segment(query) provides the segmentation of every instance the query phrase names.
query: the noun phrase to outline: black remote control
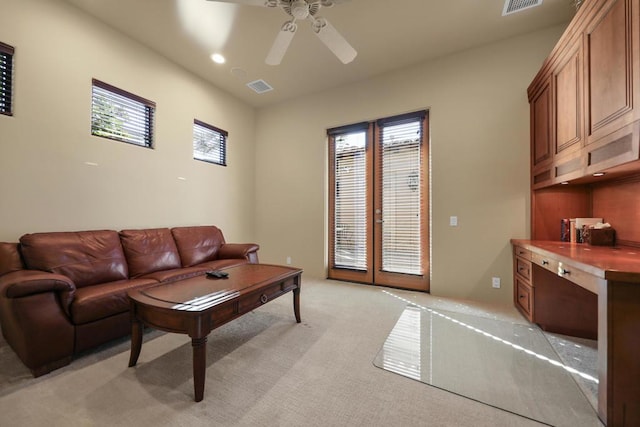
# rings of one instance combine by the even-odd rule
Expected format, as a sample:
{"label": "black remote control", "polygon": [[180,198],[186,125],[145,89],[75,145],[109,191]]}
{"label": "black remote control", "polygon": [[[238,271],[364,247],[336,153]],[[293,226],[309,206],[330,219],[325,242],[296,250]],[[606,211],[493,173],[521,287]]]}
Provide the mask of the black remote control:
{"label": "black remote control", "polygon": [[226,278],[230,275],[226,272],[222,271],[216,271],[208,271],[206,272],[206,276],[210,278]]}

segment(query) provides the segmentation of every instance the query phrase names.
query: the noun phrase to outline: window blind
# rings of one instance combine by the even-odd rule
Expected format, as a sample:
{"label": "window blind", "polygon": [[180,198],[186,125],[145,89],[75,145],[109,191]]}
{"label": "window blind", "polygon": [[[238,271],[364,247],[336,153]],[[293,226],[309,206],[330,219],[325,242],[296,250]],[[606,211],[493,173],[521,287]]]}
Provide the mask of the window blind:
{"label": "window blind", "polygon": [[155,107],[155,103],[97,80],[93,78],[92,85],[92,111],[91,134],[146,147],[153,148],[153,126]]}
{"label": "window blind", "polygon": [[334,232],[334,267],[358,270],[367,270],[367,244],[368,240],[366,222],[367,215],[366,182],[366,140],[367,132],[363,130],[350,131],[352,132],[333,135],[335,151],[334,159],[335,177],[335,199],[333,228]]}
{"label": "window blind", "polygon": [[382,120],[378,122],[379,129],[378,160],[381,164],[382,196],[382,262],[381,269],[388,272],[420,275],[424,274],[421,249],[421,217],[425,215],[422,190],[423,186],[421,170],[422,126],[424,116],[420,114],[412,114]]}
{"label": "window blind", "polygon": [[193,131],[193,153],[194,159],[200,160],[220,165],[226,166],[226,141],[229,133],[198,120],[194,120]]}
{"label": "window blind", "polygon": [[12,115],[13,85],[13,64],[14,48],[4,43],[0,42],[0,114]]}

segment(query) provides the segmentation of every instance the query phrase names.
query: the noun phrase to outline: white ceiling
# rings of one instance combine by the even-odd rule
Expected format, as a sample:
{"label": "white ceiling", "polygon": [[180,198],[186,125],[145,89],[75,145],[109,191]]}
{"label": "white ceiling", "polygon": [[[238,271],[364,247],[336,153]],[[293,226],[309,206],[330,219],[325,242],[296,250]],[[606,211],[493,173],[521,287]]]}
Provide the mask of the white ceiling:
{"label": "white ceiling", "polygon": [[[542,5],[503,17],[504,0],[351,0],[330,8],[322,8],[320,15],[328,19],[359,53],[351,64],[342,64],[314,35],[306,22],[300,22],[297,33],[281,64],[277,66],[265,65],[264,60],[279,29],[289,16],[279,9],[240,5],[203,0],[64,0],[71,3],[251,105],[261,107],[292,98],[367,79],[380,74],[438,57],[569,21],[574,13],[569,0],[544,0]],[[255,94],[245,83],[262,78],[275,89],[263,94]],[[214,51],[223,54],[228,61],[222,65],[214,64],[209,58]],[[235,67],[243,71],[231,73]]]}

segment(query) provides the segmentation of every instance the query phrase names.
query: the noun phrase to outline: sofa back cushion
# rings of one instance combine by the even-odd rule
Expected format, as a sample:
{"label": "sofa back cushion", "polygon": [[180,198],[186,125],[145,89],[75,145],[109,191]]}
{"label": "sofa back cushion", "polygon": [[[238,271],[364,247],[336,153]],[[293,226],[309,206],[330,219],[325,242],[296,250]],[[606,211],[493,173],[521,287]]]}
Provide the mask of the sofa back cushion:
{"label": "sofa back cushion", "polygon": [[18,244],[14,243],[0,242],[0,276],[11,272],[20,270],[24,268],[23,265],[18,248]]}
{"label": "sofa back cushion", "polygon": [[22,255],[27,268],[61,274],[70,278],[78,288],[95,284],[127,279],[128,273],[127,264],[117,231],[107,230],[97,230],[95,231],[37,233],[23,235],[20,239]]}
{"label": "sofa back cushion", "polygon": [[188,267],[217,259],[219,249],[225,242],[223,235],[220,229],[214,226],[193,226],[191,227],[176,227],[171,229],[174,238],[179,252],[183,267]]}
{"label": "sofa back cushion", "polygon": [[174,269],[181,267],[179,254],[170,229],[166,228],[159,228],[157,229],[123,230],[120,233],[120,238],[128,264],[130,276],[133,278],[157,271]]}

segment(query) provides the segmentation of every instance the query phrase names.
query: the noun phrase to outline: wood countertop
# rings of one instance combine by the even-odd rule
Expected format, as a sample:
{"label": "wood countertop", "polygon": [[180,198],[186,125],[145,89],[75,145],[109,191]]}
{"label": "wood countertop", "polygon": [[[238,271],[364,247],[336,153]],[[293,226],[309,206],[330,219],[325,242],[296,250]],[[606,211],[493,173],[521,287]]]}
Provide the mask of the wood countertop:
{"label": "wood countertop", "polygon": [[510,239],[513,246],[517,245],[533,252],[554,258],[569,265],[573,265],[578,268],[597,277],[613,281],[620,281],[640,284],[640,248],[621,246],[608,247],[604,246],[594,246],[583,243],[574,243],[555,241],[544,241],[517,239]]}

